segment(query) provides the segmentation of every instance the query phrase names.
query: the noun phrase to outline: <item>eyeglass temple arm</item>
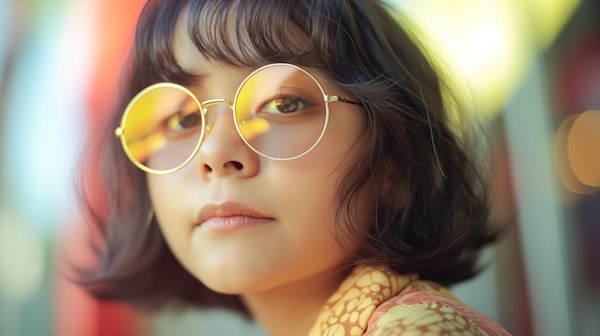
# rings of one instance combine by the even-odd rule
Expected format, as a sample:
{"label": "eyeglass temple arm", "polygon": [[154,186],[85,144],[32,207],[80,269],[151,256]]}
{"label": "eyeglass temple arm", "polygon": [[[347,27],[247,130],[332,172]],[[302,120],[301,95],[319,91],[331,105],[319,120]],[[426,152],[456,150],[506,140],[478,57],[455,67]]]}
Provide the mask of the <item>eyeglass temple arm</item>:
{"label": "eyeglass temple arm", "polygon": [[362,103],[351,100],[348,98],[340,96],[333,95],[331,96],[326,96],[326,101],[329,102],[341,102],[353,104],[358,105],[362,105]]}

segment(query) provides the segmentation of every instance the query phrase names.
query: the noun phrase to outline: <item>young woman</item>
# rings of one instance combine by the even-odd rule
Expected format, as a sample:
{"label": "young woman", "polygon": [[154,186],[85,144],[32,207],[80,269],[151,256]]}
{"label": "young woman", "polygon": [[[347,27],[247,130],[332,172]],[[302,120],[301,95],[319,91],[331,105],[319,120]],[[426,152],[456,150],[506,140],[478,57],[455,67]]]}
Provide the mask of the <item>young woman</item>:
{"label": "young woman", "polygon": [[478,252],[497,236],[489,224],[483,177],[472,148],[449,123],[450,100],[443,97],[444,83],[419,47],[378,0],[190,0],[150,0],[141,14],[122,100],[98,146],[91,149],[89,158],[99,158],[105,191],[90,188],[87,182],[98,178],[92,174],[83,179],[81,192],[92,219],[103,234],[103,242],[96,247],[99,263],[82,273],[81,282],[98,298],[124,301],[156,308],[174,300],[200,305],[228,307],[249,315],[271,335],[397,335],[408,332],[507,334],[501,327],[457,300],[443,287],[474,277]]}

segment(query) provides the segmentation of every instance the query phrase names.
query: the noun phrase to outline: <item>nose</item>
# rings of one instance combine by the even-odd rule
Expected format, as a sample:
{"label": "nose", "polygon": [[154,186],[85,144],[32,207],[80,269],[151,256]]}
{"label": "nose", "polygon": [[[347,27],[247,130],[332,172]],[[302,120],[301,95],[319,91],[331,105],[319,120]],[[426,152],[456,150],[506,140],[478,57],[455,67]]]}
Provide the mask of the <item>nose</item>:
{"label": "nose", "polygon": [[245,178],[255,176],[259,169],[259,157],[243,141],[236,130],[230,102],[220,102],[206,105],[205,115],[207,128],[196,158],[201,173],[204,178],[208,179],[212,177],[224,177],[229,176]]}

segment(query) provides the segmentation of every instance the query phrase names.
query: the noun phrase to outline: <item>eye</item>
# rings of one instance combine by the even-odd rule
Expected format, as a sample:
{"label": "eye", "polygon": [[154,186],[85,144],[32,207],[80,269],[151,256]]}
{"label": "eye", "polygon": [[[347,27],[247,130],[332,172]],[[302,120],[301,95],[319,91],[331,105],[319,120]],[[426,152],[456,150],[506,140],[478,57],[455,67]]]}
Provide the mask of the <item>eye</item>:
{"label": "eye", "polygon": [[195,132],[201,126],[202,122],[201,112],[197,110],[190,112],[179,111],[172,114],[163,121],[162,126],[163,131],[166,137],[171,138],[182,138],[187,136]]}
{"label": "eye", "polygon": [[306,108],[308,104],[305,103],[304,99],[298,96],[292,95],[280,95],[274,99],[270,100],[261,108],[261,112],[264,112],[274,114],[285,114],[297,112]]}

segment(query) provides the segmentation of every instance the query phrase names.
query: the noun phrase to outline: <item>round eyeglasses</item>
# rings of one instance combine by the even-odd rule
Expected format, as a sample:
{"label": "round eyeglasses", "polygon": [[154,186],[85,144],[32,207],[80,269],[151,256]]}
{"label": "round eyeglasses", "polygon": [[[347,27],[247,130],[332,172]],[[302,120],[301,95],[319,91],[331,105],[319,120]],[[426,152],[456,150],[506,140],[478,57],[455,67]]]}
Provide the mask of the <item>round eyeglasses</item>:
{"label": "round eyeglasses", "polygon": [[205,116],[209,107],[220,104],[228,105],[232,111],[236,129],[240,137],[253,151],[262,156],[274,160],[292,160],[306,155],[320,142],[325,133],[329,118],[329,102],[340,102],[361,105],[344,97],[325,94],[322,86],[315,77],[305,70],[295,65],[283,63],[276,63],[264,66],[254,71],[242,81],[232,101],[227,99],[214,99],[200,102],[190,90],[178,84],[166,82],[154,84],[144,89],[133,98],[125,109],[120,125],[115,131],[115,135],[119,137],[125,153],[134,164],[145,172],[156,174],[166,174],[179,170],[193,159],[200,147],[206,132],[210,129]]}

